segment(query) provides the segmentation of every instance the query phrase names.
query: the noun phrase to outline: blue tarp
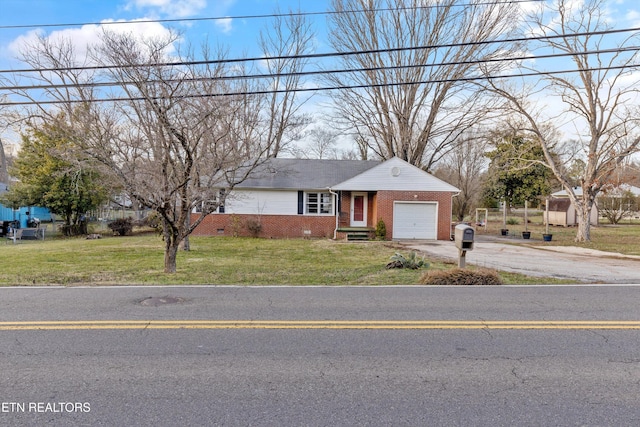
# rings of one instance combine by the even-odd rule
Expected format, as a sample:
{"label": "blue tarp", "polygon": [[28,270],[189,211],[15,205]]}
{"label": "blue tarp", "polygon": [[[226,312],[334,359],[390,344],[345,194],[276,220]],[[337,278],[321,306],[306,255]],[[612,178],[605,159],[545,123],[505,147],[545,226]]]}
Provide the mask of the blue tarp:
{"label": "blue tarp", "polygon": [[39,207],[23,207],[17,210],[10,209],[0,204],[0,222],[5,221],[19,221],[21,228],[26,228],[28,220],[32,218],[37,218],[43,222],[51,221],[52,217],[50,212],[47,208]]}
{"label": "blue tarp", "polygon": [[[28,220],[33,218],[37,218],[42,222],[47,222],[52,220],[51,213],[48,208],[40,207],[21,207],[17,211],[0,204],[0,224],[4,221],[20,221],[20,228],[26,228]],[[0,195],[4,193],[8,190],[8,186],[4,183],[0,183]]]}

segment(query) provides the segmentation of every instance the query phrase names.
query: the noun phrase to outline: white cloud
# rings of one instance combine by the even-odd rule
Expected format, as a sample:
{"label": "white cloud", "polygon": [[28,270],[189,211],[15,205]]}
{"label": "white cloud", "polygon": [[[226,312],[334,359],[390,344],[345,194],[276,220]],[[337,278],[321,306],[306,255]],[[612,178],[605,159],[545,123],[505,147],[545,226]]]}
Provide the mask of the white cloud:
{"label": "white cloud", "polygon": [[215,21],[215,25],[222,33],[229,34],[232,30],[233,19],[228,17],[223,19],[219,19]]}
{"label": "white cloud", "polygon": [[160,14],[174,18],[183,18],[196,15],[201,11],[207,7],[207,0],[130,0],[126,7],[129,9],[134,8],[138,9],[156,11]]}
{"label": "white cloud", "polygon": [[170,30],[161,23],[155,22],[149,22],[148,17],[129,21],[120,20],[116,21],[110,20],[101,21],[105,24],[105,29],[118,33],[132,33],[137,35],[141,38],[151,38],[169,35]]}
{"label": "white cloud", "polygon": [[[70,42],[73,46],[74,51],[78,60],[82,58],[86,57],[88,46],[95,44],[98,40],[98,26],[94,25],[86,25],[80,28],[67,29],[53,32],[45,37],[55,44],[63,40]],[[39,29],[30,31],[16,38],[9,44],[8,49],[14,56],[19,57],[21,53],[28,49],[36,44],[38,38],[45,36],[44,32]]]}
{"label": "white cloud", "polygon": [[628,10],[625,16],[625,18],[627,21],[635,23],[634,25],[638,25],[639,22],[640,24],[640,11],[634,10]]}
{"label": "white cloud", "polygon": [[[86,59],[89,46],[94,46],[100,43],[100,35],[104,29],[118,33],[134,34],[140,38],[150,38],[166,36],[171,31],[159,23],[153,22],[120,21],[106,20],[102,23],[107,25],[85,25],[79,28],[71,28],[52,32],[45,37],[56,45],[63,41],[72,44],[77,63],[83,63]],[[8,47],[9,52],[14,56],[19,57],[21,52],[23,52],[36,42],[38,37],[44,36],[43,30],[37,29],[24,34],[18,37],[11,42]],[[171,53],[172,49],[167,50],[167,54]]]}

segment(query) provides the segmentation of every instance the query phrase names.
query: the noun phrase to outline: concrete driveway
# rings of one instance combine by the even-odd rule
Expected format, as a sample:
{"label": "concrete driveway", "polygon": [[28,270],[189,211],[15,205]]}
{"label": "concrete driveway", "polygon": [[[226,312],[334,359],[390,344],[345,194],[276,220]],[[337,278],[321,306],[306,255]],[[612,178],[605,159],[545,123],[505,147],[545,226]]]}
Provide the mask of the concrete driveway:
{"label": "concrete driveway", "polygon": [[[567,279],[585,283],[629,283],[640,284],[640,257],[605,252],[575,247],[571,247],[522,244],[488,236],[481,236],[474,244],[474,249],[467,252],[466,263],[503,271],[519,273],[531,276]],[[412,242],[406,241],[402,243],[410,248],[432,256],[457,262],[459,254],[454,242],[446,241]]]}

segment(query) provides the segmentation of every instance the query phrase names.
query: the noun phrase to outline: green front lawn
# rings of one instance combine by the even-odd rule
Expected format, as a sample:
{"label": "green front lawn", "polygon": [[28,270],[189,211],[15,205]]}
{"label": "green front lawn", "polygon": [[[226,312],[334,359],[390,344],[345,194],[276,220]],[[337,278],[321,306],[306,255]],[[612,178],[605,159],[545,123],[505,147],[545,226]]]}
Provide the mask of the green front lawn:
{"label": "green front lawn", "polygon": [[[387,285],[416,284],[425,270],[385,269],[390,257],[397,251],[408,254],[407,250],[391,242],[350,243],[327,240],[285,240],[221,237],[191,237],[191,252],[180,251],[178,259],[178,273],[171,275],[163,273],[163,242],[156,234],[142,234],[125,237],[106,237],[98,240],[72,239],[50,239],[43,241],[24,241],[15,245],[11,243],[0,245],[0,285],[74,285],[97,284],[107,285],[148,284],[280,285]],[[508,274],[502,276],[505,283],[549,283],[549,281]],[[454,264],[445,264],[427,260],[437,269],[452,268]]]}
{"label": "green front lawn", "polygon": [[191,252],[181,251],[178,257],[178,273],[171,275],[163,273],[163,242],[158,236],[149,234],[121,237],[108,237],[96,240],[74,239],[53,239],[42,241],[24,241],[16,245],[9,243],[0,247],[0,284],[8,285],[83,284],[232,284],[253,285],[300,284],[304,285],[385,284],[417,283],[421,272],[385,269],[385,265],[396,250],[391,243],[346,243],[323,240],[280,240],[215,237],[191,237]]}

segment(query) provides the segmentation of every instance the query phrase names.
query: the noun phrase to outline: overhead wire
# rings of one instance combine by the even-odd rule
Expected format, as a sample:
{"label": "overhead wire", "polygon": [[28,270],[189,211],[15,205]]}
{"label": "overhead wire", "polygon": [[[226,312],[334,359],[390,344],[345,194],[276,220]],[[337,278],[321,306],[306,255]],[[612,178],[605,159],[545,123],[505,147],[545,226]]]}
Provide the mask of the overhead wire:
{"label": "overhead wire", "polygon": [[[444,83],[467,82],[486,80],[497,80],[509,78],[520,78],[545,75],[554,75],[580,72],[581,70],[570,70],[540,71],[528,73],[513,74],[490,76],[480,76],[439,79],[409,82],[389,82],[377,84],[368,84],[346,85],[308,88],[275,89],[229,92],[224,93],[175,95],[170,99],[185,99],[239,96],[262,95],[288,93],[330,91],[336,90],[407,86]],[[85,99],[55,100],[12,102],[0,102],[0,106],[54,105],[59,104],[76,104],[100,102],[121,102],[160,100],[166,97],[156,96],[148,97],[128,97]],[[640,64],[636,65],[626,65],[589,68],[587,71],[598,71],[621,70],[631,68],[640,68]]]}
{"label": "overhead wire", "polygon": [[[258,57],[167,62],[146,64],[104,65],[68,67],[35,68],[0,70],[0,74],[18,74],[55,72],[100,70],[117,68],[212,65],[229,64],[254,61],[316,59],[431,49],[438,49],[502,43],[515,43],[576,37],[618,34],[628,32],[640,32],[640,27],[615,29],[567,34],[546,35],[471,42],[448,43],[433,45],[364,50],[358,51],[316,53],[267,57]],[[290,73],[266,74],[252,74],[214,77],[213,80],[260,79],[297,76],[301,77],[325,74],[350,73],[451,65],[480,64],[501,61],[518,61],[564,57],[576,55],[571,53],[554,54],[500,58],[484,60],[450,62],[444,63],[399,65],[395,66],[309,71]],[[372,87],[440,83],[455,81],[468,81],[491,78],[508,78],[576,72],[580,70],[566,70],[562,71],[543,71],[511,75],[475,77],[415,82],[400,82],[377,85],[370,84],[312,88],[299,88],[292,91],[299,92],[344,89],[371,88]],[[19,91],[57,89],[77,87],[110,87],[136,84],[133,82],[89,82],[90,83],[0,86],[0,91]],[[614,54],[631,51],[640,51],[640,46],[629,47],[582,52],[578,54]],[[218,94],[196,94],[192,97],[211,96],[224,96],[273,93],[283,92],[275,90]],[[0,106],[42,104],[56,104],[70,101],[47,101],[1,102]],[[93,100],[97,102],[139,100],[143,98],[102,98]],[[291,16],[291,13],[264,15],[246,15],[245,18]],[[333,13],[329,12],[299,12],[292,15],[308,15]],[[536,2],[545,0],[514,0],[509,3],[517,3]],[[148,20],[150,22],[187,21],[188,18],[172,20]],[[180,79],[186,81],[212,80],[212,78]],[[476,3],[476,5],[505,3],[500,1]],[[401,9],[430,8],[439,6],[418,6]],[[369,10],[364,9],[355,11],[338,11],[342,13],[365,12]],[[617,69],[615,67],[599,67],[591,70]],[[229,19],[228,18],[192,18],[196,20],[219,19]],[[383,8],[370,11],[387,11],[398,9]],[[48,24],[48,26],[67,26],[75,24]],[[636,68],[635,63],[621,68]],[[11,26],[11,28],[24,28],[28,26]],[[0,25],[1,30],[9,27]],[[175,80],[165,80],[172,83]],[[89,25],[87,23],[75,25]]]}
{"label": "overhead wire", "polygon": [[[252,19],[266,19],[270,18],[295,17],[330,15],[350,13],[389,12],[391,11],[406,10],[429,9],[443,7],[440,5],[427,5],[425,6],[413,6],[386,8],[380,8],[349,10],[333,11],[299,12],[292,11],[285,13],[258,14],[217,17],[182,18],[164,19],[145,19],[126,21],[115,21],[63,23],[23,24],[0,25],[0,30],[5,29],[57,28],[62,27],[77,27],[89,25],[115,25],[130,24],[153,23],[170,23],[187,22],[214,21]],[[504,1],[496,0],[491,1],[472,3],[462,3],[456,6],[462,7],[469,6],[480,6],[493,5],[507,3],[517,4],[522,3],[541,3],[547,0],[516,0]]]}
{"label": "overhead wire", "polygon": [[590,36],[609,35],[632,32],[640,33],[640,27],[630,27],[632,28],[601,30],[602,31],[581,32],[568,34],[546,35],[470,42],[444,43],[443,44],[361,50],[357,51],[317,53],[288,55],[222,59],[162,62],[147,64],[127,64],[121,65],[109,64],[105,65],[62,67],[15,69],[6,69],[0,70],[0,74],[18,74],[40,72],[79,71],[99,70],[117,68],[130,68],[154,66],[214,65],[239,63],[244,62],[269,61],[299,59],[315,59],[363,55],[421,50],[433,50],[437,49],[496,44],[503,43],[514,43]]}
{"label": "overhead wire", "polygon": [[[306,77],[318,75],[343,74],[364,72],[437,67],[455,65],[477,65],[490,63],[530,61],[568,57],[573,56],[572,52],[551,54],[527,55],[513,57],[493,58],[483,60],[442,62],[429,64],[419,64],[339,69],[294,72],[249,74],[205,77],[156,80],[147,80],[146,83],[161,83],[240,80],[263,79],[271,79],[287,77]],[[113,82],[108,82],[69,83],[61,84],[24,85],[10,86],[0,86],[0,91],[14,91],[37,90],[71,88],[114,87],[136,85],[135,81],[123,81]],[[589,55],[640,51],[640,46],[630,46],[625,48],[605,49],[581,52],[580,55]]]}

